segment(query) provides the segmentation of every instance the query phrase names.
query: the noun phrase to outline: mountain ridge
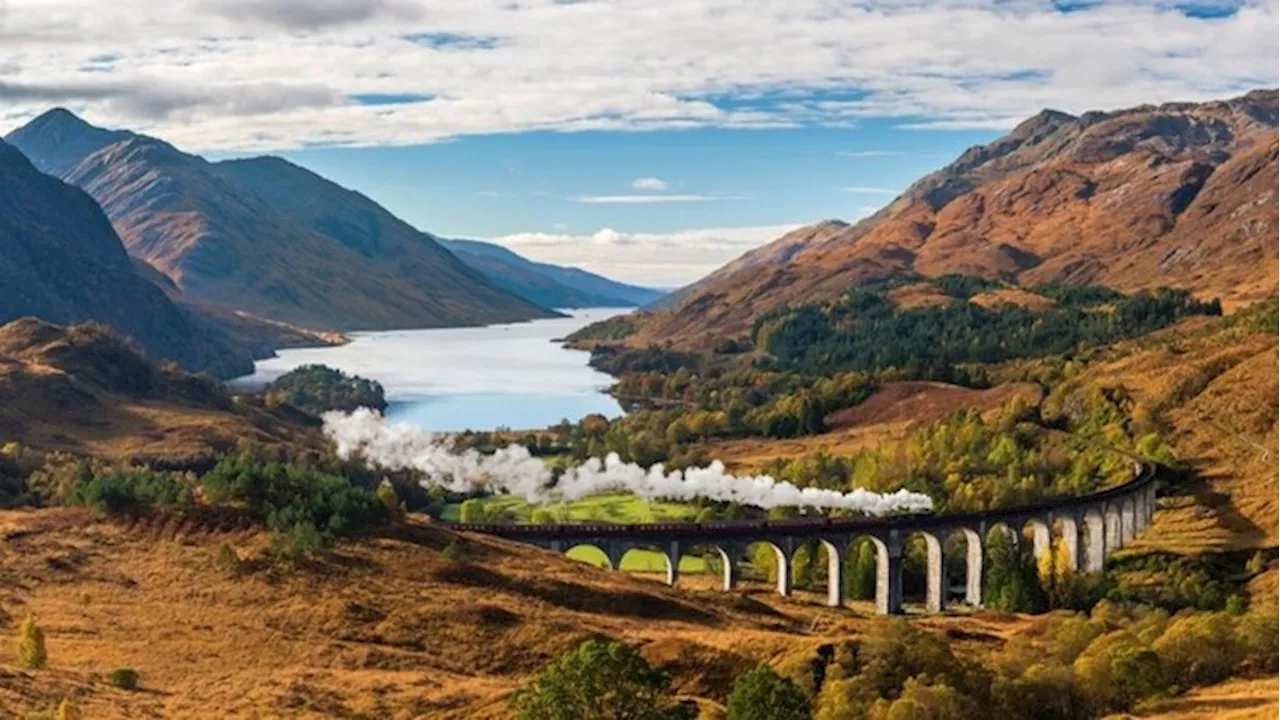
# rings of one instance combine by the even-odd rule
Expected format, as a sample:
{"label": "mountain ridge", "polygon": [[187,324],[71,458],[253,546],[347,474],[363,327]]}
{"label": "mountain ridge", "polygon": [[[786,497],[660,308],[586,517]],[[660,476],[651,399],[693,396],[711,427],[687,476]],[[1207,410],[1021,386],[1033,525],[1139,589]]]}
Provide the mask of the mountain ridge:
{"label": "mountain ridge", "polygon": [[[382,329],[471,325],[526,320],[551,314],[489,283],[424,235],[397,246],[401,254],[391,258],[369,258],[336,232],[317,227],[264,200],[258,192],[202,158],[182,152],[162,140],[130,132],[97,129],[63,110],[52,110],[8,135],[11,141],[40,167],[89,192],[108,215],[129,252],[169,277],[185,297],[196,303],[221,305],[276,320],[325,330]],[[376,220],[391,227],[400,221],[364,197],[365,212],[386,214]],[[395,272],[393,266],[408,265],[408,274]]]}
{"label": "mountain ridge", "polygon": [[1102,283],[1127,292],[1157,285],[1183,286],[1205,296],[1220,296],[1230,309],[1273,295],[1277,285],[1276,238],[1277,91],[1261,90],[1236,98],[1205,103],[1172,103],[1073,116],[1053,110],[1039,113],[994,142],[968,149],[947,166],[923,177],[878,212],[853,224],[828,221],[798,229],[727,264],[688,289],[677,307],[655,310],[627,343],[638,346],[668,343],[686,349],[707,349],[721,338],[744,336],[756,316],[781,307],[835,297],[855,285],[899,275],[976,274],[1028,284],[1051,282]]}
{"label": "mountain ridge", "polygon": [[206,370],[223,377],[252,371],[252,357],[219,329],[171,301],[161,289],[139,275],[104,212],[87,193],[52,176],[39,172],[19,150],[0,140],[0,287],[0,323],[32,315],[61,325],[95,320],[135,339],[153,359],[174,361],[191,370]]}

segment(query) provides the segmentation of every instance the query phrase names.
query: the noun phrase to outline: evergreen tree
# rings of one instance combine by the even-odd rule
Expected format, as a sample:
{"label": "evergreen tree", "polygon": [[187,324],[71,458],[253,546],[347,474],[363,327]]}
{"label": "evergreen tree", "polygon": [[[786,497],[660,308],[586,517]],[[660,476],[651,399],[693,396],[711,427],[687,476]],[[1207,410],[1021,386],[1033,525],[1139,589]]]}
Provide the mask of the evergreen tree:
{"label": "evergreen tree", "polygon": [[621,643],[590,640],[567,652],[545,668],[531,681],[512,696],[512,704],[522,720],[691,720],[694,716],[692,709],[671,697],[669,679],[665,673],[654,669],[633,649]]}
{"label": "evergreen tree", "polygon": [[797,685],[790,680],[780,676],[766,665],[762,664],[737,678],[727,706],[727,716],[729,720],[809,720],[811,708],[809,700]]}

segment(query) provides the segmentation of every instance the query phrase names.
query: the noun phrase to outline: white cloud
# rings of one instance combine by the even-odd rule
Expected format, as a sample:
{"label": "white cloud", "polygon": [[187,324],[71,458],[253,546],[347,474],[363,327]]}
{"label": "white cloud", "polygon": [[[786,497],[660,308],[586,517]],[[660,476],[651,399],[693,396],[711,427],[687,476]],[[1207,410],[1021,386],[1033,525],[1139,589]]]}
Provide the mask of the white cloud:
{"label": "white cloud", "polygon": [[894,189],[870,186],[851,186],[841,188],[842,192],[857,194],[882,194],[891,195],[896,194],[900,191]]}
{"label": "white cloud", "polygon": [[162,136],[189,150],[262,150],[321,144],[370,145],[415,144],[474,133],[720,127],[757,128],[815,124],[847,128],[867,118],[894,118],[902,126],[926,128],[1005,128],[1046,106],[1075,112],[1173,100],[1201,100],[1277,84],[1277,0],[1244,0],[1229,17],[1191,18],[1168,0],[1113,0],[1062,12],[1043,0],[794,0],[784,3],[743,3],[736,0],[680,0],[655,12],[651,0],[603,0],[569,3],[546,0],[175,0],[163,3],[109,3],[104,0],[8,0],[0,37],[0,119],[13,126],[57,103],[68,106],[100,124],[125,125]]}
{"label": "white cloud", "polygon": [[656,177],[639,177],[632,181],[631,185],[632,189],[650,191],[662,191],[668,189],[668,183],[660,178]]}
{"label": "white cloud", "polygon": [[883,150],[864,150],[860,151],[845,151],[839,152],[836,154],[843,157],[856,158],[884,157],[901,155],[901,151]]}
{"label": "white cloud", "polygon": [[533,232],[508,235],[493,239],[531,259],[579,267],[627,282],[657,286],[678,286],[694,281],[752,248],[765,244],[798,227],[801,223],[749,227],[692,229],[661,233],[629,232],[605,227],[591,234],[545,233]]}
{"label": "white cloud", "polygon": [[587,204],[647,204],[704,202],[708,201],[742,199],[738,196],[719,196],[692,194],[648,194],[644,195],[591,195],[574,198],[576,202]]}

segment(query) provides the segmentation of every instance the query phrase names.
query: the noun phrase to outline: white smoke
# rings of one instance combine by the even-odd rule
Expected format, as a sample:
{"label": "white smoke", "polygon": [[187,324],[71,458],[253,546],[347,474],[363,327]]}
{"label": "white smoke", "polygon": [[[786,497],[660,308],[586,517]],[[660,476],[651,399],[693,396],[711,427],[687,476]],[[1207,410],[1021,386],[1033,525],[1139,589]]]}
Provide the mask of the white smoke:
{"label": "white smoke", "polygon": [[335,442],[339,455],[345,458],[358,452],[371,462],[388,469],[413,469],[424,473],[423,486],[440,486],[455,492],[483,491],[521,495],[531,503],[570,501],[605,492],[628,491],[646,499],[685,501],[700,498],[762,508],[795,507],[822,509],[840,508],[877,516],[893,512],[929,512],[933,503],[928,496],[903,489],[886,494],[857,489],[847,493],[815,488],[799,488],[789,482],[779,482],[769,476],[737,476],[727,473],[719,460],[706,467],[667,472],[661,463],[648,468],[622,461],[616,453],[610,453],[603,461],[596,457],[563,472],[557,480],[548,466],[524,447],[513,444],[487,455],[471,449],[460,453],[453,451],[451,437],[388,421],[374,411],[361,408],[349,414],[334,411],[323,415],[325,433]]}

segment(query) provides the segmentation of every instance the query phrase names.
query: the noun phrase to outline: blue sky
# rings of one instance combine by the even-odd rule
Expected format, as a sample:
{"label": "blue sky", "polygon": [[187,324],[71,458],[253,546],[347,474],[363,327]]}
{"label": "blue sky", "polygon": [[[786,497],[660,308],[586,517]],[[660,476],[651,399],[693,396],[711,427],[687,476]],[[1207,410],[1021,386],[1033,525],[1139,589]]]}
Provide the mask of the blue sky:
{"label": "blue sky", "polygon": [[64,105],[98,125],[133,128],[214,157],[276,152],[368,194],[424,230],[445,235],[494,238],[532,257],[581,266],[638,283],[682,284],[801,223],[832,217],[853,219],[889,200],[912,180],[1046,107],[1077,113],[1150,103],[1218,99],[1278,84],[1278,0],[929,0],[466,0],[171,0],[165,3],[111,3],[104,0],[0,0],[0,124],[12,128],[54,105]]}
{"label": "blue sky", "polygon": [[945,164],[970,145],[986,142],[999,133],[982,130],[951,131],[899,130],[880,120],[854,128],[807,128],[752,130],[710,129],[640,132],[531,133],[466,137],[449,142],[400,148],[316,149],[280,153],[342,184],[361,189],[413,224],[443,235],[489,237],[528,232],[592,232],[606,226],[641,232],[667,232],[696,227],[768,226],[833,217],[848,218],[884,204],[922,174]]}

